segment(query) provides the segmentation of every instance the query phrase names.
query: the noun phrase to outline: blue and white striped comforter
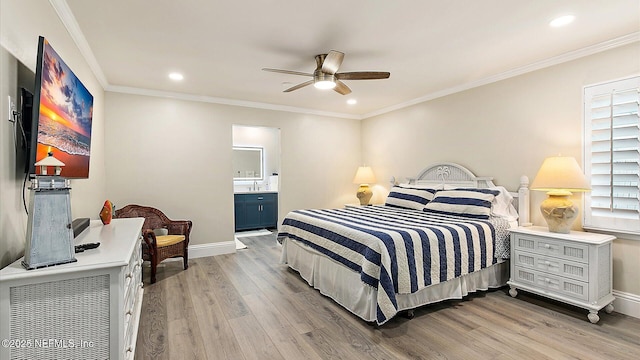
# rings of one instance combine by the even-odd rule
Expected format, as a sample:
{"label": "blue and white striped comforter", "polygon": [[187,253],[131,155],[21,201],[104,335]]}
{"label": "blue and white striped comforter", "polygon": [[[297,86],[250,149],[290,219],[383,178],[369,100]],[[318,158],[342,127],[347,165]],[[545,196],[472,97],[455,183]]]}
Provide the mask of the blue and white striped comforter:
{"label": "blue and white striped comforter", "polygon": [[288,238],[302,243],[326,255],[359,273],[362,282],[377,289],[377,324],[383,324],[398,312],[396,294],[414,293],[430,285],[437,284],[479,270],[496,263],[499,257],[494,254],[496,239],[508,243],[507,233],[508,223],[500,219],[480,220],[426,213],[418,210],[401,209],[382,206],[356,208],[315,210],[299,210],[291,212],[284,219],[278,238]]}

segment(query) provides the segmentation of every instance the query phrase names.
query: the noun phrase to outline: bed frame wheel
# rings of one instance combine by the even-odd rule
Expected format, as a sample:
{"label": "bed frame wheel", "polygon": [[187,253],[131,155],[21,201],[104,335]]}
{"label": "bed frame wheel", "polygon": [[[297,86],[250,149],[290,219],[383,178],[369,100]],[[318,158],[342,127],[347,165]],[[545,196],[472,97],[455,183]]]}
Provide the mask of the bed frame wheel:
{"label": "bed frame wheel", "polygon": [[518,292],[516,288],[515,287],[511,287],[509,291],[510,296],[515,298],[517,296]]}
{"label": "bed frame wheel", "polygon": [[590,322],[594,324],[596,324],[600,319],[600,318],[597,311],[590,311],[590,312],[587,316]]}
{"label": "bed frame wheel", "polygon": [[404,317],[408,319],[413,319],[415,315],[414,310],[412,309],[405,311]]}

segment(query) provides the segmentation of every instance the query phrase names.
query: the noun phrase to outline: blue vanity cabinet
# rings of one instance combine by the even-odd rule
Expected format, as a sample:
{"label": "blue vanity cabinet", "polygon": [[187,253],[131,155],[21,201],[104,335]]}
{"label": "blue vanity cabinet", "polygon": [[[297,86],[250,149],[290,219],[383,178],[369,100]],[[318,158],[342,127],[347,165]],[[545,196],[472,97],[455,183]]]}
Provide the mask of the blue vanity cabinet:
{"label": "blue vanity cabinet", "polygon": [[268,228],[277,228],[278,201],[277,197],[277,193],[238,193],[234,195],[235,231]]}

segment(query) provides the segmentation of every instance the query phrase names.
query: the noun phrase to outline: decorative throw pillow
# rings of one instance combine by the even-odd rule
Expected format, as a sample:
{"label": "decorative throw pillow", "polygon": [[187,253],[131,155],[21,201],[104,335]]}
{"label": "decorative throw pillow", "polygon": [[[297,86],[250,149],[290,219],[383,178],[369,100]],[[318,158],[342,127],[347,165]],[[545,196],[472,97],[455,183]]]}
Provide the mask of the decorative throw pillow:
{"label": "decorative throw pillow", "polygon": [[164,236],[168,235],[168,229],[164,228],[157,228],[159,229],[154,229],[153,231],[156,236]]}
{"label": "decorative throw pillow", "polygon": [[424,211],[429,212],[460,216],[481,219],[488,219],[491,213],[493,199],[499,194],[499,191],[486,189],[455,189],[453,190],[442,190],[437,192],[432,200],[424,206]]}
{"label": "decorative throw pillow", "polygon": [[391,190],[384,205],[394,207],[422,210],[427,203],[433,198],[436,191],[435,189],[422,189],[403,186],[394,186]]}

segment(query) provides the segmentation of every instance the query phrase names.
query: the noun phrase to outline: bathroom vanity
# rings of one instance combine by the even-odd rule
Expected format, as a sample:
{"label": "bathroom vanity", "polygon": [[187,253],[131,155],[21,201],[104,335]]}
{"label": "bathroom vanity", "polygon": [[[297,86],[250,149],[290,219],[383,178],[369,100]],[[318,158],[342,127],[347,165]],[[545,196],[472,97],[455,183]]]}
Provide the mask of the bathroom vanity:
{"label": "bathroom vanity", "polygon": [[269,228],[277,228],[278,214],[278,193],[274,191],[252,191],[248,192],[234,193],[234,203],[235,231]]}

